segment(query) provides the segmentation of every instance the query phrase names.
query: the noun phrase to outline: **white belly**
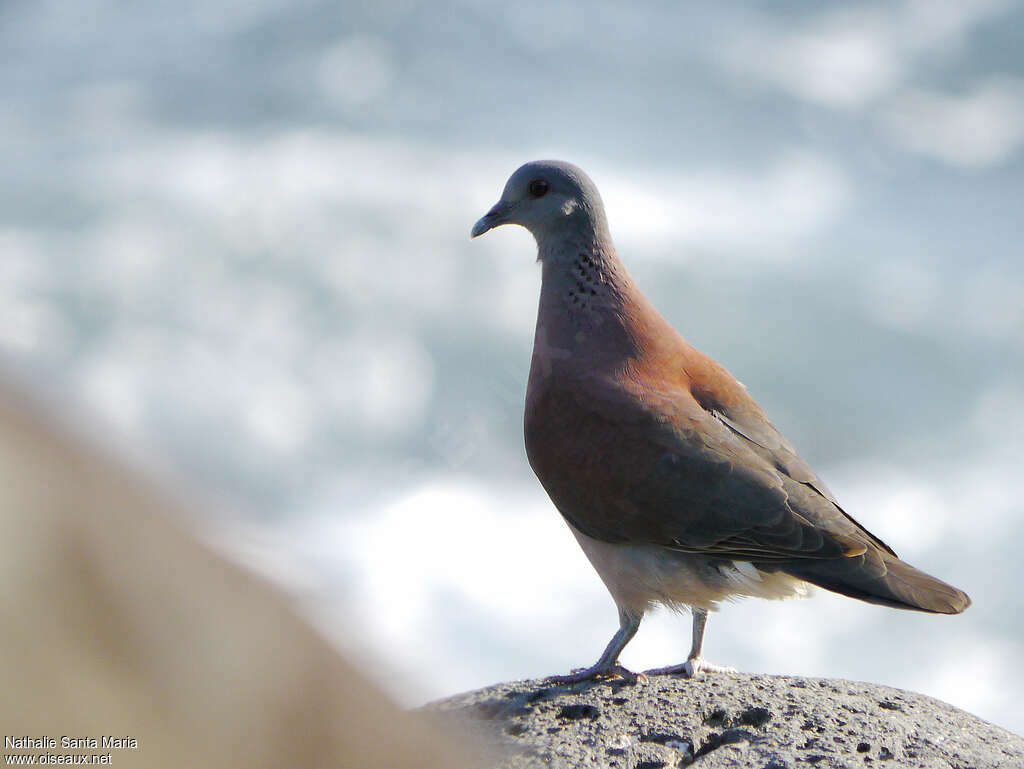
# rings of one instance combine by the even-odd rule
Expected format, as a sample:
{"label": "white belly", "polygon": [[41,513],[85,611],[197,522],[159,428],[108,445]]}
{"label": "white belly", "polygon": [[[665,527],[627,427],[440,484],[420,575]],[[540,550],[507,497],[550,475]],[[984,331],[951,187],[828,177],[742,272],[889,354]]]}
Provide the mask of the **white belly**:
{"label": "white belly", "polygon": [[714,611],[719,601],[749,596],[773,599],[804,597],[810,592],[808,583],[785,574],[760,571],[747,561],[730,561],[682,552],[652,545],[612,544],[594,539],[578,531],[570,523],[569,528],[606,586],[619,608],[641,615],[658,603],[677,610],[692,606]]}

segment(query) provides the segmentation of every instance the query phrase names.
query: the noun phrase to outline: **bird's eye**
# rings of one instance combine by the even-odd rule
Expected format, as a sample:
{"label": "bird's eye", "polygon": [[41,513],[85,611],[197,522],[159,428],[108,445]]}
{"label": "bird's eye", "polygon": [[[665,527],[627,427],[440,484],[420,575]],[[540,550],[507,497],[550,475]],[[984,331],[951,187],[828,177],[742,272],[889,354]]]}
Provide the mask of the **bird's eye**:
{"label": "bird's eye", "polygon": [[549,186],[546,180],[542,179],[536,179],[531,181],[528,188],[530,194],[538,199],[547,193]]}

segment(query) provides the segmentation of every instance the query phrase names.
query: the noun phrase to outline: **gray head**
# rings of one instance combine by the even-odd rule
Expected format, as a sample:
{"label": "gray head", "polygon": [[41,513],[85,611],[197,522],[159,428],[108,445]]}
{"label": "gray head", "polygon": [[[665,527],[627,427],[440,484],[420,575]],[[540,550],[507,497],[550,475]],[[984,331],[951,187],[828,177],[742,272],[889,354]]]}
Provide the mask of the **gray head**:
{"label": "gray head", "polygon": [[562,161],[545,160],[527,163],[514,172],[505,185],[501,198],[472,228],[471,236],[476,237],[502,224],[518,224],[529,230],[537,241],[542,253],[546,243],[570,239],[581,244],[610,245],[603,204],[597,189],[589,177],[578,167]]}

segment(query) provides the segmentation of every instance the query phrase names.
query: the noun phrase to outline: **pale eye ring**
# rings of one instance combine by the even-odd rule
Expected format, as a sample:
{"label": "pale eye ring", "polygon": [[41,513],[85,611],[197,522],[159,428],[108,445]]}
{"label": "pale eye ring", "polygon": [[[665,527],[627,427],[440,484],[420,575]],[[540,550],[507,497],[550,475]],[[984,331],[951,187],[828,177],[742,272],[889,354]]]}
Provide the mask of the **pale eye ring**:
{"label": "pale eye ring", "polygon": [[549,186],[547,181],[543,179],[535,179],[529,183],[528,190],[531,195],[536,198],[542,197],[548,192]]}

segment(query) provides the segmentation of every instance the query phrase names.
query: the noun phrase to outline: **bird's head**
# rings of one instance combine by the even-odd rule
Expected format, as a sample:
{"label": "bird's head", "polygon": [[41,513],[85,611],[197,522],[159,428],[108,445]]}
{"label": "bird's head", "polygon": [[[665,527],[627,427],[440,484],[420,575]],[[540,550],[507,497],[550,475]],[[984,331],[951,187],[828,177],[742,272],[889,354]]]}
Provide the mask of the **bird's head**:
{"label": "bird's head", "polygon": [[571,164],[561,161],[546,160],[527,163],[514,172],[507,182],[500,199],[472,228],[471,236],[475,238],[500,225],[517,223],[532,233],[543,251],[546,242],[570,237],[574,240],[602,240],[607,237],[607,226],[602,202],[596,186],[582,170]]}

